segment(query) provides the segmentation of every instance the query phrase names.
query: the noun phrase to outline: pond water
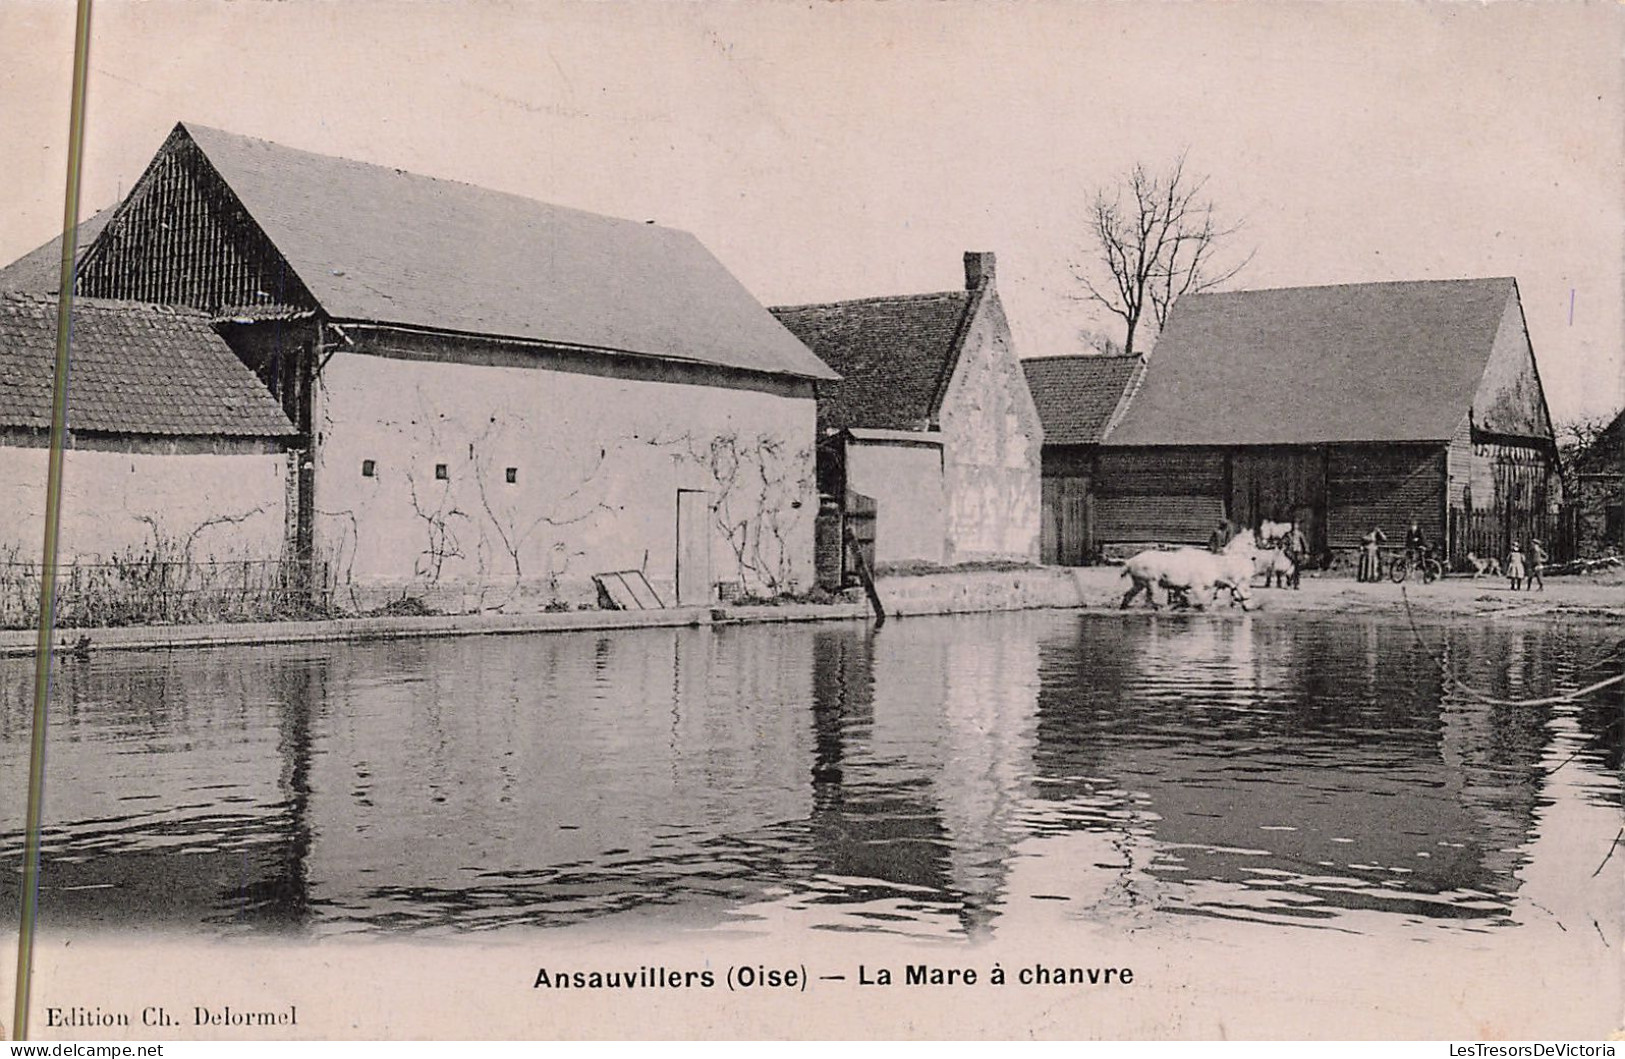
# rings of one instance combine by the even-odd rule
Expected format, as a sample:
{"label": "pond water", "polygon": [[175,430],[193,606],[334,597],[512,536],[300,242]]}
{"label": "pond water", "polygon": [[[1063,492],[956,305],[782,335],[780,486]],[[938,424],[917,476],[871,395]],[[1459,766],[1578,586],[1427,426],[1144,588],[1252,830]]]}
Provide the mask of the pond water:
{"label": "pond water", "polygon": [[[1408,625],[1402,618],[1033,613],[898,620],[877,631],[852,623],[562,634],[142,653],[101,652],[59,668],[50,738],[41,927],[152,927],[210,934],[458,934],[498,928],[661,922],[708,930],[790,920],[811,928],[946,938],[985,937],[1043,906],[1152,923],[1190,916],[1362,933],[1504,930],[1562,899],[1542,891],[1601,861],[1612,829],[1622,810],[1620,691],[1539,709],[1488,703],[1450,687],[1431,651],[1466,683],[1503,700],[1550,695],[1617,673],[1617,629],[1555,624]],[[32,664],[0,662],[0,772],[16,793],[0,806],[0,903],[15,922]]]}

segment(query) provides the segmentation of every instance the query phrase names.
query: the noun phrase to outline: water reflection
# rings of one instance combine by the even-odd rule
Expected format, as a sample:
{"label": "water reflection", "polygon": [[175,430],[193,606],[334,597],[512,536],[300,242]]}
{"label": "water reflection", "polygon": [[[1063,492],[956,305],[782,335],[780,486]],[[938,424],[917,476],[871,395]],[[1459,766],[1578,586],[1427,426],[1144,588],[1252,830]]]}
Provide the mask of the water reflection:
{"label": "water reflection", "polygon": [[[1608,637],[1583,627],[1462,625],[1424,628],[1425,650],[1403,621],[1043,614],[901,620],[877,631],[858,625],[668,630],[121,655],[63,666],[54,704],[41,906],[47,924],[152,924],[223,931],[464,930],[635,917],[738,927],[788,915],[822,929],[979,936],[1050,901],[1074,915],[1191,915],[1363,931],[1380,921],[1493,929],[1513,922],[1543,827],[1565,814],[1620,807],[1620,694],[1543,711],[1486,701],[1447,682],[1439,661],[1496,699],[1549,694],[1598,680]],[[0,769],[20,777],[26,768],[29,668],[0,665]],[[5,808],[0,899],[15,910],[21,809]],[[1017,863],[1044,862],[1042,893],[1012,884]]]}

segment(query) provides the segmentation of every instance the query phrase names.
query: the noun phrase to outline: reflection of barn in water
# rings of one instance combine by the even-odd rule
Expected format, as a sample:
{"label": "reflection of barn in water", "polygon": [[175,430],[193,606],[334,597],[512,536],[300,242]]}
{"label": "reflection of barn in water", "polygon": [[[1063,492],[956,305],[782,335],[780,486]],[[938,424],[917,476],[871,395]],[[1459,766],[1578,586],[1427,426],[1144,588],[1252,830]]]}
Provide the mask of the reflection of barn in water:
{"label": "reflection of barn in water", "polygon": [[[1080,633],[1091,642],[1089,670],[1077,667],[1078,645],[1070,639],[1045,642],[1035,765],[1045,797],[1063,802],[1095,800],[1102,783],[1145,798],[1128,826],[1146,833],[1159,850],[1150,872],[1181,887],[1168,891],[1168,908],[1250,916],[1262,908],[1275,915],[1329,919],[1333,909],[1378,909],[1432,917],[1495,915],[1518,885],[1516,852],[1531,836],[1543,777],[1537,767],[1547,738],[1538,714],[1455,703],[1443,708],[1443,679],[1431,660],[1414,650],[1409,630],[1371,623],[1357,637],[1329,623],[1310,632],[1265,624],[1158,623],[1153,631],[1085,620]],[[1220,671],[1231,694],[1216,696],[1202,689]],[[1525,662],[1530,682],[1538,680],[1539,658]]]}
{"label": "reflection of barn in water", "polygon": [[1104,441],[1093,483],[1096,541],[1119,549],[1149,543],[1203,543],[1220,517],[1254,528],[1264,520],[1298,519],[1315,554],[1352,552],[1374,526],[1397,542],[1415,518],[1429,541],[1445,541],[1454,560],[1468,552],[1503,557],[1511,540],[1551,539],[1549,513],[1557,503],[1553,432],[1514,280],[1502,278],[1366,284],[1196,295],[1180,300],[1148,363],[1143,382]]}
{"label": "reflection of barn in water", "polygon": [[[137,654],[66,668],[57,676],[49,747],[50,777],[41,849],[40,909],[46,923],[155,927],[233,924],[256,929],[298,928],[311,917],[313,886],[309,862],[314,833],[311,775],[317,728],[329,698],[327,664],[321,657],[290,656],[273,663],[195,667],[185,653]],[[0,691],[0,743],[26,750],[29,682],[20,668],[8,671]],[[0,870],[0,907],[15,908],[17,872]],[[20,863],[20,841],[8,818],[3,864]]]}
{"label": "reflection of barn in water", "polygon": [[[571,924],[621,912],[655,916],[670,905],[706,920],[788,891],[791,904],[893,903],[931,930],[978,931],[995,916],[1029,758],[1037,650],[1031,642],[975,645],[956,653],[952,623],[920,622],[878,639],[866,628],[792,629],[769,642],[745,631],[693,629],[255,649],[250,655],[104,655],[61,676],[66,703],[53,728],[53,778],[41,908],[52,921],[241,925],[251,929],[453,928]],[[7,682],[0,727],[7,753],[26,749],[27,681],[20,667]],[[0,872],[0,902],[16,901],[12,874]],[[12,830],[0,868],[19,856]]]}
{"label": "reflection of barn in water", "polygon": [[[49,922],[204,923],[325,931],[399,927],[447,930],[575,924],[620,914],[710,925],[736,913],[811,926],[934,934],[986,932],[1039,896],[1067,900],[1072,915],[1103,891],[1106,915],[1151,888],[1165,909],[1322,919],[1355,908],[1422,917],[1496,918],[1524,884],[1523,857],[1553,825],[1543,820],[1556,795],[1543,767],[1576,750],[1559,779],[1598,775],[1597,796],[1618,805],[1619,695],[1565,709],[1566,743],[1553,734],[1550,712],[1485,704],[1451,692],[1405,628],[1379,622],[1136,620],[1036,615],[898,621],[877,632],[863,627],[674,629],[143,655],[107,653],[63,671],[53,732],[42,911]],[[1561,630],[1500,626],[1422,630],[1464,677],[1503,699],[1541,695],[1584,678],[1592,658]],[[0,668],[0,768],[26,755],[29,681],[25,666]],[[0,843],[0,903],[14,901],[20,845],[13,816]]]}

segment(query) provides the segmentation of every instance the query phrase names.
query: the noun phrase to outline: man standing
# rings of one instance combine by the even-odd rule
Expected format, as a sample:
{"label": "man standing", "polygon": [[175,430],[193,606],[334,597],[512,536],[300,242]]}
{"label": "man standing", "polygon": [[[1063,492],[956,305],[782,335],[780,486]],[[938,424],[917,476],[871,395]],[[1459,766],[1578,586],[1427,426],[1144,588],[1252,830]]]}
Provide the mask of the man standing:
{"label": "man standing", "polygon": [[1231,540],[1230,525],[1227,519],[1221,518],[1210,536],[1208,544],[1209,550],[1215,554],[1222,554]]}
{"label": "man standing", "polygon": [[1543,572],[1544,565],[1547,560],[1547,555],[1541,540],[1537,538],[1531,538],[1531,542],[1529,561],[1529,574],[1525,586],[1526,590],[1533,590],[1538,583],[1540,591],[1544,591]]}
{"label": "man standing", "polygon": [[1300,587],[1301,566],[1307,554],[1307,543],[1295,519],[1289,523],[1289,528],[1282,541],[1283,550],[1292,567],[1290,578],[1292,588],[1296,590]]}

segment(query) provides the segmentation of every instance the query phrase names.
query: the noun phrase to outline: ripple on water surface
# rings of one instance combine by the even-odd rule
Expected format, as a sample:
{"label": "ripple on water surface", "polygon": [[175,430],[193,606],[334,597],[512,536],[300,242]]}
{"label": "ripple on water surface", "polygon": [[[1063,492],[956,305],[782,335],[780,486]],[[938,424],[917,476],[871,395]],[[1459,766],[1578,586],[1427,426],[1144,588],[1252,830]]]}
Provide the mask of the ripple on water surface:
{"label": "ripple on water surface", "polygon": [[[1452,691],[1429,651],[1493,698],[1546,695],[1594,681],[1611,639],[1583,626],[1428,626],[1426,651],[1403,620],[1046,613],[897,621],[876,632],[853,624],[640,631],[99,656],[62,674],[54,703],[41,911],[48,921],[231,931],[471,930],[580,924],[628,916],[737,927],[789,917],[817,929],[953,937],[1033,916],[1194,916],[1335,930],[1494,929],[1516,922],[1545,821],[1620,812],[1619,696],[1536,711]],[[0,769],[24,768],[31,673],[23,662],[0,663]],[[0,897],[15,908],[20,812],[6,810]]]}

